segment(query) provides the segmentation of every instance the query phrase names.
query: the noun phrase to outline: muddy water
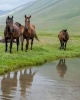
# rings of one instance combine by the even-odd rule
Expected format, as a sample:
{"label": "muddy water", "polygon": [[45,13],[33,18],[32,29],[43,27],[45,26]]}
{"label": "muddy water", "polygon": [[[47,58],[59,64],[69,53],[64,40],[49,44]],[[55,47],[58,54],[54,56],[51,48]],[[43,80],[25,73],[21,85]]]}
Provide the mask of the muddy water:
{"label": "muddy water", "polygon": [[80,59],[78,58],[74,59],[62,59],[58,61],[50,62],[52,63],[47,63],[41,66],[32,68],[31,69],[29,68],[25,70],[21,70],[14,72],[12,72],[6,75],[2,76],[0,76],[0,100],[80,100]]}

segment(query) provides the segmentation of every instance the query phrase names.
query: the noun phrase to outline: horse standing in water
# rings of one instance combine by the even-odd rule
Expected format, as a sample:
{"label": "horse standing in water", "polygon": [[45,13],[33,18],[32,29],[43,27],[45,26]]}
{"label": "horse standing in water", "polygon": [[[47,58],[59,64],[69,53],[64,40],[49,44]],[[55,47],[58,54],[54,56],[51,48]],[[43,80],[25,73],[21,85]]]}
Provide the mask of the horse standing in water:
{"label": "horse standing in water", "polygon": [[28,49],[29,41],[31,38],[31,51],[32,49],[32,48],[34,37],[39,41],[39,40],[36,34],[35,27],[34,25],[30,24],[30,22],[31,14],[28,18],[25,14],[25,25],[23,35],[23,39],[21,45],[22,45],[21,50],[23,50],[23,43],[25,38],[26,40],[26,52]]}
{"label": "horse standing in water", "polygon": [[6,47],[5,50],[7,53],[8,40],[10,40],[10,54],[11,52],[13,40],[14,39],[16,39],[17,46],[17,50],[18,52],[19,39],[20,35],[20,31],[19,27],[15,24],[13,22],[13,15],[11,19],[9,16],[8,16],[6,20],[6,26],[4,30],[4,34],[5,44]]}
{"label": "horse standing in water", "polygon": [[58,37],[60,41],[61,47],[60,45],[60,49],[62,49],[66,50],[66,45],[69,38],[69,33],[68,35],[67,29],[65,30],[63,30],[59,32]]}

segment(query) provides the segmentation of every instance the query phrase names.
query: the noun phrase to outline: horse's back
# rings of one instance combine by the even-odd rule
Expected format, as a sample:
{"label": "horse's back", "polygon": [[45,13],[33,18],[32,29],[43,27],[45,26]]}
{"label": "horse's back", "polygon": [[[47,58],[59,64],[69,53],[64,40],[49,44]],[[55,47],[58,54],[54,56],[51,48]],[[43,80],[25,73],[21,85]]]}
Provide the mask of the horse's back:
{"label": "horse's back", "polygon": [[69,35],[67,31],[66,32],[62,30],[62,31],[59,32],[58,36],[59,40],[62,40],[67,41],[69,39]]}
{"label": "horse's back", "polygon": [[24,30],[24,26],[17,22],[14,23],[19,27],[19,28],[21,32],[21,36],[23,34]]}
{"label": "horse's back", "polygon": [[31,33],[33,35],[37,34],[36,33],[35,26],[31,24],[30,23]]}
{"label": "horse's back", "polygon": [[18,38],[19,37],[21,32],[19,28],[16,24],[13,24],[13,30],[14,28],[13,34],[13,38]]}
{"label": "horse's back", "polygon": [[32,24],[32,25],[35,30],[35,25]]}
{"label": "horse's back", "polygon": [[20,32],[20,30],[18,26],[14,23],[13,25],[13,29],[17,31],[18,32]]}

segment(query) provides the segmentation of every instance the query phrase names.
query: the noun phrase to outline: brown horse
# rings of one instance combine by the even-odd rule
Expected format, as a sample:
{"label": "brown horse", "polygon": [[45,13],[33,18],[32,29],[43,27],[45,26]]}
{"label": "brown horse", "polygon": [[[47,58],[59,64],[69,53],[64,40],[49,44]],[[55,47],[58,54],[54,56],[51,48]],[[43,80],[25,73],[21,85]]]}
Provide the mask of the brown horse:
{"label": "brown horse", "polygon": [[22,49],[24,40],[23,35],[25,27],[18,22],[15,22],[15,23],[19,28],[21,32],[20,37],[21,47],[22,45],[21,50],[24,50]]}
{"label": "brown horse", "polygon": [[6,26],[4,30],[4,34],[5,44],[6,47],[5,50],[7,53],[8,40],[10,40],[10,54],[11,52],[13,40],[14,39],[16,39],[17,47],[17,52],[18,50],[19,40],[20,34],[20,30],[18,26],[14,23],[13,22],[13,15],[11,19],[9,16],[8,16],[6,20]]}
{"label": "brown horse", "polygon": [[60,41],[61,47],[60,45],[60,49],[62,49],[66,50],[66,45],[69,38],[69,33],[68,35],[67,29],[65,30],[63,30],[59,32],[58,37]]}
{"label": "brown horse", "polygon": [[21,50],[23,50],[23,42],[25,38],[26,40],[26,52],[28,49],[29,41],[31,38],[31,51],[32,49],[32,48],[34,37],[39,41],[39,40],[36,34],[35,27],[34,25],[30,24],[30,22],[31,14],[28,18],[25,14],[25,25],[23,35],[22,45]]}
{"label": "brown horse", "polygon": [[19,35],[23,35],[24,30],[24,26],[17,22],[14,23],[20,28],[21,34]]}

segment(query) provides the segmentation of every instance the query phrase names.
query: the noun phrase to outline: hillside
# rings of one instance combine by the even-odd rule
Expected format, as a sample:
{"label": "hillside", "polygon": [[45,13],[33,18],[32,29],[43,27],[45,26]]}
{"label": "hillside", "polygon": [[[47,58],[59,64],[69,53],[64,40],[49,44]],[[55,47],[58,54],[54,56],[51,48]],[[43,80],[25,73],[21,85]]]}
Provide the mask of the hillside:
{"label": "hillside", "polygon": [[3,11],[5,10],[0,10],[0,15],[7,14],[5,13],[11,12],[9,10]]}
{"label": "hillside", "polygon": [[70,31],[72,32],[76,31],[74,32],[79,32],[80,30],[80,6],[79,8],[80,4],[80,1],[78,0],[35,0],[37,1],[30,2],[26,4],[14,9],[11,13],[8,13],[8,14],[4,16],[0,16],[0,26],[1,24],[5,24],[5,22],[6,16],[11,15],[9,16],[13,15],[14,17],[14,21],[17,21],[23,24],[24,24],[24,17],[25,13],[27,15],[32,15],[31,22],[35,24],[36,25],[36,29],[40,31],[58,31],[63,29],[66,28]]}

